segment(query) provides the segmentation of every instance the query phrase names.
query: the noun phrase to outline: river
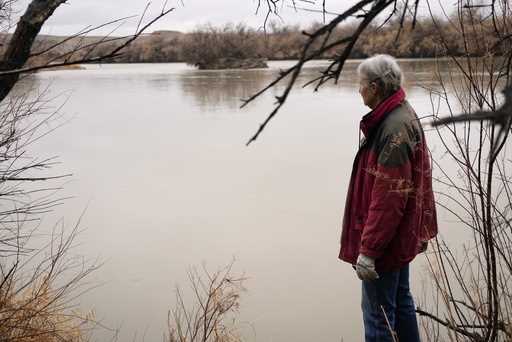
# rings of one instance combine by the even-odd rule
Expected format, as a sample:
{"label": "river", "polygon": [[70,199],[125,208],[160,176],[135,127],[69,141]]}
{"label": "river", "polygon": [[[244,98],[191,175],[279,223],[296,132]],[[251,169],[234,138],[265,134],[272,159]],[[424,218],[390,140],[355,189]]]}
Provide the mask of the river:
{"label": "river", "polygon": [[[93,308],[98,319],[107,326],[120,329],[118,341],[161,341],[166,328],[167,313],[175,303],[175,287],[188,288],[187,270],[204,264],[211,272],[235,260],[232,273],[246,276],[239,315],[241,333],[246,341],[307,342],[362,341],[362,320],[360,310],[360,283],[351,267],[338,260],[340,225],[352,161],[358,145],[358,122],[367,111],[359,95],[355,71],[358,61],[349,61],[338,85],[327,84],[318,92],[297,87],[283,108],[256,142],[247,147],[246,143],[270,111],[281,86],[240,110],[240,101],[264,86],[283,68],[293,65],[291,61],[269,62],[270,68],[265,70],[199,71],[183,64],[89,65],[85,69],[42,72],[24,79],[20,88],[47,89],[54,108],[63,103],[60,113],[47,124],[56,130],[39,140],[30,150],[31,154],[48,157],[57,156],[60,163],[51,171],[57,174],[73,173],[62,184],[61,196],[73,196],[45,218],[44,224],[51,225],[61,216],[70,228],[84,212],[80,225],[83,230],[72,252],[104,264],[88,278],[88,284],[94,287],[75,302],[85,311]],[[433,84],[435,65],[432,61],[404,61],[400,62],[405,71],[407,97],[420,116],[431,115],[432,108],[426,87]],[[413,263],[412,289],[415,295],[421,298],[425,259],[421,255]],[[300,82],[316,76],[325,61],[307,64]],[[95,339],[106,342],[111,332],[96,332]]]}

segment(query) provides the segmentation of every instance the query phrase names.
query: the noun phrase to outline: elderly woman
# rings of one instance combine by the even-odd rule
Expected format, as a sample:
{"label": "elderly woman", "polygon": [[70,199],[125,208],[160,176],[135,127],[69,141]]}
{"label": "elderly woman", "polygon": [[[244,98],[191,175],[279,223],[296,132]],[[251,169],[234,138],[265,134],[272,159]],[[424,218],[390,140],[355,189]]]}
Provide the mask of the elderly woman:
{"label": "elderly woman", "polygon": [[387,55],[377,55],[363,61],[358,67],[359,91],[365,104],[372,110],[361,119],[360,128],[365,137],[356,155],[346,201],[339,258],[352,264],[362,282],[362,308],[366,342],[377,341],[395,341],[414,342],[419,341],[419,336],[414,304],[409,287],[409,264],[426,246],[427,241],[437,235],[437,224],[432,185],[429,155],[421,125],[413,109],[405,99],[405,92],[401,87],[402,73],[395,59]]}

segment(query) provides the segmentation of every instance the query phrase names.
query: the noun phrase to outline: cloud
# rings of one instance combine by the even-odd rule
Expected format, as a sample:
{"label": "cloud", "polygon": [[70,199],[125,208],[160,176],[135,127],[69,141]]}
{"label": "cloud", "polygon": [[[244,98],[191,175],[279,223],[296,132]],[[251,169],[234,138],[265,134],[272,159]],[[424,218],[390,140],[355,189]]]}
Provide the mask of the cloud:
{"label": "cloud", "polygon": [[[210,23],[214,25],[223,25],[227,23],[233,23],[244,22],[253,27],[257,28],[262,26],[266,13],[266,8],[262,5],[259,14],[255,14],[257,8],[258,0],[167,0],[167,8],[176,7],[174,11],[154,25],[150,30],[170,30],[189,31],[201,24]],[[98,25],[118,18],[130,16],[140,16],[147,4],[147,0],[70,0],[59,7],[43,28],[43,33],[49,34],[64,35],[75,33],[89,25]],[[322,20],[322,14],[292,9],[292,0],[282,0],[279,10],[281,18],[273,17],[274,20],[281,20],[286,24],[299,24],[303,26]],[[356,1],[337,0],[327,0],[327,9],[334,12],[343,12]],[[124,22],[122,26],[117,29],[117,34],[128,34],[134,31],[138,22],[138,17]],[[150,18],[156,15],[161,11],[164,1],[157,1],[153,0],[146,17]],[[30,0],[19,0],[18,7],[20,13],[25,9]],[[317,9],[321,9],[321,0],[315,6],[305,2],[300,6]],[[102,30],[96,34],[107,34],[115,27],[111,26]],[[426,12],[426,8],[422,8],[422,12]]]}

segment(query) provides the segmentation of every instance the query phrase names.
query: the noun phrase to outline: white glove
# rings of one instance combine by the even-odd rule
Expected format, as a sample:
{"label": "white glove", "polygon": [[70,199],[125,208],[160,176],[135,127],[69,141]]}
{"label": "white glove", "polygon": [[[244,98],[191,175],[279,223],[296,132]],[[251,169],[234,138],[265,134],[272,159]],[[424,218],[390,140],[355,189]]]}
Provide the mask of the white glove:
{"label": "white glove", "polygon": [[375,261],[371,258],[360,253],[357,260],[357,264],[355,266],[357,275],[361,280],[368,281],[374,280],[379,278],[379,276],[375,269]]}

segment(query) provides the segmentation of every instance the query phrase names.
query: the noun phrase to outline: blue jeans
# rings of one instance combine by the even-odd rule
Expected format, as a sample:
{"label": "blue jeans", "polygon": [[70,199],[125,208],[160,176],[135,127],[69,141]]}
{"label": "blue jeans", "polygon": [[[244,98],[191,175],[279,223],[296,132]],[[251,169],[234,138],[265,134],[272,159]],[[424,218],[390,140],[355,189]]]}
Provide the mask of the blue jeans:
{"label": "blue jeans", "polygon": [[[409,287],[409,267],[408,265],[399,270],[383,273],[379,273],[379,279],[372,281],[362,281],[362,307],[366,342],[391,342],[395,341],[406,342],[420,342],[414,302]],[[393,339],[393,333],[396,339]]]}

